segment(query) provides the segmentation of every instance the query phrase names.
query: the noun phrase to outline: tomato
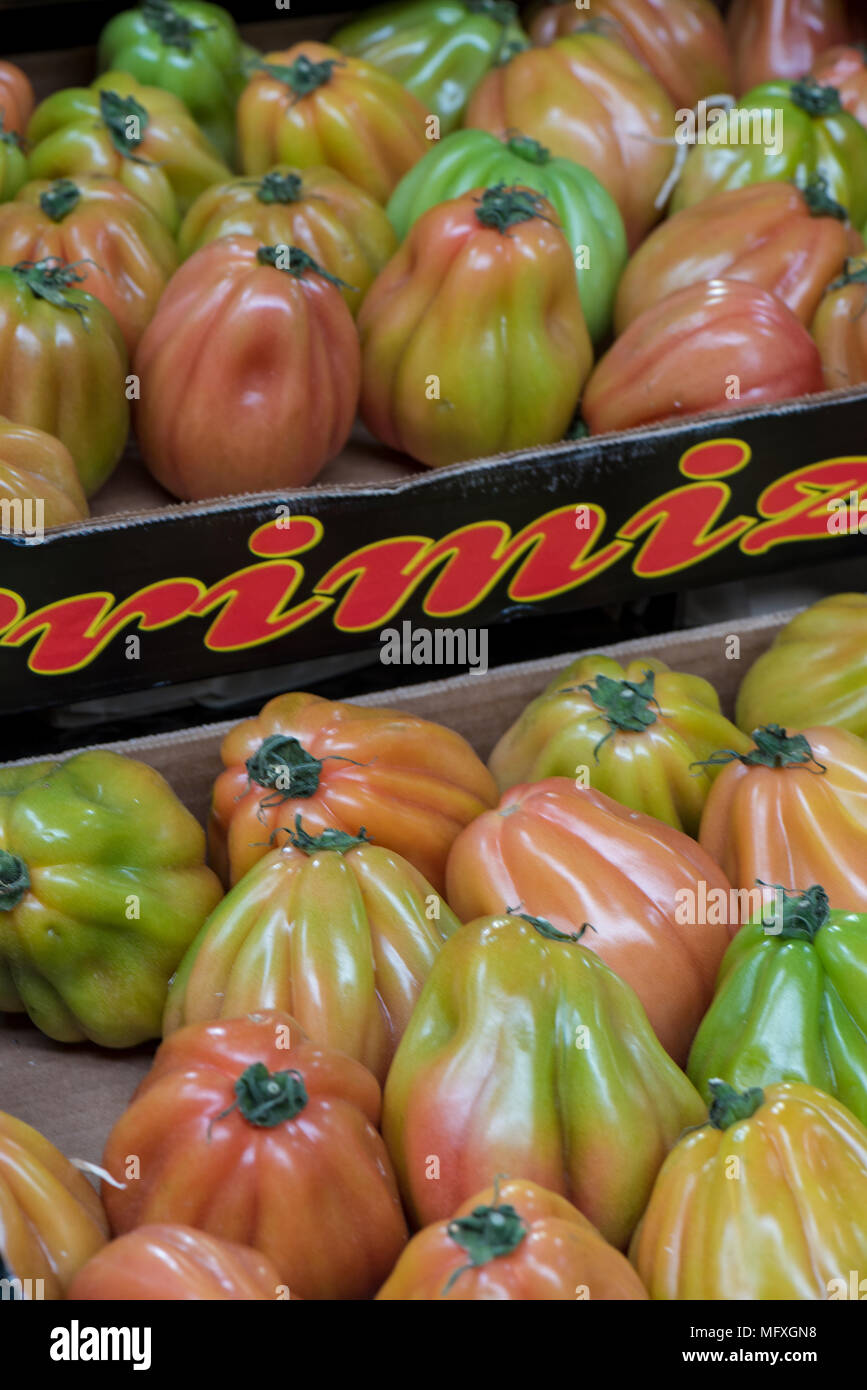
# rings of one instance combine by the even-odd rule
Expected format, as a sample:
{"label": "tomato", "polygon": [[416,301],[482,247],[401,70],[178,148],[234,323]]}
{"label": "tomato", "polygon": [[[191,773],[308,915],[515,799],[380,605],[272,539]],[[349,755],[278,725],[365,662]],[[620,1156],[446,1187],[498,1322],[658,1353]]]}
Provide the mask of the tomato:
{"label": "tomato", "polygon": [[133,365],[142,385],[134,410],[134,424],[143,458],[152,475],[175,496],[188,500],[307,484],[347,442],[359,394],[360,356],[356,326],[333,278],[299,247],[260,245],[254,237],[230,236],[209,243],[189,258],[170,281],[137,350]]}
{"label": "tomato", "polygon": [[823,375],[819,351],[806,329],[778,296],[738,279],[715,279],[690,285],[665,297],[639,315],[615,342],[591,375],[582,400],[582,416],[592,433],[619,431],[677,416],[687,416],[711,410],[739,409],[822,391]]}
{"label": "tomato", "polygon": [[526,186],[545,196],[554,208],[574,256],[584,318],[593,343],[602,340],[610,331],[614,293],[627,259],[626,235],[617,205],[593,173],[569,159],[555,158],[534,139],[516,134],[502,140],[483,130],[458,131],[438,143],[401,181],[388,203],[388,215],[402,241],[412,226],[427,209],[478,188],[501,184]]}
{"label": "tomato", "polygon": [[855,386],[867,382],[867,324],[864,319],[867,308],[867,257],[848,259],[842,275],[828,285],[812,321],[811,332],[821,357],[826,388],[830,390]]}
{"label": "tomato", "polygon": [[[432,207],[415,222],[403,246],[371,287],[358,319],[362,350],[361,416],[377,439],[432,467],[563,439],[592,365],[592,348],[580,301],[571,251],[550,204],[530,190],[497,186]],[[471,298],[473,315],[464,313]]]}
{"label": "tomato", "polygon": [[223,236],[252,236],[265,245],[286,244],[299,247],[343,283],[340,290],[352,312],[356,313],[370,284],[397,248],[397,238],[381,205],[342,175],[325,166],[296,170],[280,165],[257,180],[242,178],[206,190],[191,208],[179,231],[178,244],[183,259],[207,243]]}
{"label": "tomato", "polygon": [[[860,229],[867,221],[867,130],[842,107],[839,93],[807,76],[798,82],[772,82],[750,89],[738,104],[736,130],[733,119],[715,121],[712,128],[726,137],[738,137],[726,143],[698,143],[689,151],[669,209],[674,213],[722,190],[771,181],[802,182],[818,172],[824,175],[831,198],[846,209],[853,224]],[[707,135],[711,135],[710,117]]]}
{"label": "tomato", "polygon": [[404,859],[359,837],[332,830],[315,837],[305,833],[299,813],[287,844],[265,856],[249,870],[207,920],[181,963],[170,990],[163,1024],[165,1035],[186,1024],[241,1015],[261,1009],[281,1009],[291,1014],[314,1041],[359,1059],[383,1082],[397,1044],[440,947],[460,923],[419,872]]}
{"label": "tomato", "polygon": [[723,960],[715,998],[698,1031],[689,1058],[689,1076],[698,1089],[710,1100],[710,1081],[717,1077],[739,1090],[784,1081],[803,1081],[837,1098],[865,1125],[867,1120],[867,915],[830,910],[824,888],[816,884],[801,893],[778,892],[778,903],[738,931]]}
{"label": "tomato", "polygon": [[812,883],[823,884],[833,908],[845,911],[867,911],[867,745],[853,733],[830,727],[807,727],[800,733],[788,733],[780,726],[772,724],[753,732],[754,748],[744,755],[721,750],[716,761],[728,764],[715,781],[705,805],[699,836],[702,846],[720,864],[735,887],[750,889],[758,880],[790,890]]}
{"label": "tomato", "polygon": [[34,1281],[27,1295],[31,1299],[62,1300],[79,1268],[104,1245],[109,1235],[107,1221],[99,1197],[84,1176],[37,1130],[10,1115],[0,1111],[0,1278]]}
{"label": "tomato", "polygon": [[129,410],[126,394],[127,355],[121,331],[109,311],[97,299],[77,288],[84,277],[78,268],[50,258],[33,264],[0,265],[0,414],[19,424],[42,430],[57,437],[72,455],[86,495],[91,496],[112,472],[124,448],[128,436]]}
{"label": "tomato", "polygon": [[674,137],[675,113],[669,97],[653,76],[617,40],[589,31],[556,40],[551,46],[520,53],[485,77],[470,101],[464,124],[506,137],[516,130],[537,140],[552,153],[587,167],[615,199],[622,213],[630,247],[634,247],[662,214],[656,202],[674,162],[674,147],[664,142]]}
{"label": "tomato", "polygon": [[20,136],[14,131],[5,127],[3,113],[0,109],[0,204],[14,197],[20,188],[27,180],[27,158],[24,153]]}
{"label": "tomato", "polygon": [[24,134],[34,105],[34,95],[32,85],[26,74],[17,66],[7,61],[0,60],[0,126],[21,136]]}
{"label": "tomato", "polygon": [[106,1047],[128,1047],[158,1035],[168,982],[188,945],[222,894],[216,876],[204,864],[204,836],[197,823],[156,771],[144,764],[111,752],[91,751],[65,761],[12,765],[0,773],[0,1011],[26,1012],[44,1033],[62,1043],[89,1040]]}
{"label": "tomato", "polygon": [[844,593],[826,597],[798,614],[781,629],[770,648],[755,661],[744,678],[737,695],[736,720],[740,728],[747,731],[771,722],[796,729],[832,725],[867,738],[867,596],[862,593]]}
{"label": "tomato", "polygon": [[224,767],[214,786],[209,831],[210,860],[227,883],[235,883],[274,846],[285,844],[297,813],[302,814],[306,831],[314,835],[333,828],[356,836],[363,825],[371,840],[408,860],[441,893],[446,857],[457,832],[496,801],[496,787],[490,775],[466,741],[450,729],[395,710],[331,702],[298,691],[272,699],[255,718],[241,722],[224,739],[221,750]]}
{"label": "tomato", "polygon": [[130,1153],[139,1156],[141,1177],[118,1188],[103,1184],[103,1196],[113,1231],[119,1235],[143,1225],[181,1222],[223,1239],[253,1247],[273,1263],[291,1299],[358,1299],[372,1296],[393,1266],[408,1236],[391,1166],[379,1132],[380,1087],[371,1073],[352,1057],[313,1045],[289,1015],[273,1012],[180,1029],[160,1046],[151,1068],[109,1136],[102,1162],[110,1175],[121,1182]]}
{"label": "tomato", "polygon": [[516,51],[531,46],[518,20],[518,7],[509,0],[402,0],[373,8],[337,31],[330,40],[337,49],[392,75],[421,102],[425,110],[438,115],[443,135],[459,125],[470,95],[484,75]]}
{"label": "tomato", "polygon": [[830,86],[838,91],[844,109],[854,116],[863,126],[867,126],[867,51],[864,47],[840,45],[822,51],[813,65],[811,75],[824,86]]}
{"label": "tomato", "polygon": [[174,240],[154,212],[121,184],[106,177],[81,175],[76,180],[32,181],[20,190],[14,202],[0,205],[0,264],[55,258],[76,263],[83,288],[109,309],[120,327],[128,350],[132,353],[178,260]]}
{"label": "tomato", "polygon": [[722,891],[727,897],[730,886],[716,862],[689,837],[657,820],[625,808],[593,788],[576,786],[568,778],[552,777],[535,784],[513,787],[502,799],[498,808],[478,816],[455,840],[447,865],[446,900],[463,922],[521,904],[525,911],[552,923],[559,930],[571,934],[589,922],[594,929],[583,942],[635,990],[660,1041],[678,1063],[685,1062],[690,1042],[712,995],[718,968],[732,933],[723,922],[702,920],[702,892]]}
{"label": "tomato", "polygon": [[[593,0],[592,15],[601,30],[622,41],[633,54],[646,65],[665,89],[678,108],[695,106],[700,98],[731,92],[733,83],[733,72],[724,23],[712,0]],[[587,25],[590,6],[576,6],[573,0],[556,0],[538,8],[528,32],[537,44],[548,44]]]}
{"label": "tomato", "polygon": [[104,72],[90,87],[66,89],[52,94],[37,107],[28,125],[27,138],[32,148],[29,160],[30,178],[51,179],[91,174],[113,177],[146,203],[174,234],[185,211],[205,188],[231,177],[229,169],[191,117],[183,103],[169,92],[138,82],[126,72]]}
{"label": "tomato", "polygon": [[723,191],[681,211],[656,228],[633,256],[619,284],[615,309],[616,330],[621,333],[648,308],[685,286],[720,278],[746,281],[778,296],[803,323],[809,326],[828,281],[842,272],[847,257],[863,249],[862,237],[847,223],[845,210],[828,197],[822,176],[817,174],[803,192],[793,185],[769,182]]}
{"label": "tomato", "polygon": [[272,1300],[280,1295],[280,1277],[271,1260],[254,1249],[217,1238],[183,1224],[154,1224],[139,1227],[105,1245],[77,1274],[67,1295],[70,1301],[231,1301]]}
{"label": "tomato", "polygon": [[648,1295],[626,1259],[614,1249],[570,1202],[532,1182],[518,1179],[498,1182],[461,1204],[451,1220],[436,1221],[413,1237],[377,1296],[378,1301],[574,1301],[577,1297],[599,1300],[646,1300]]}
{"label": "tomato", "polygon": [[427,150],[424,107],[393,77],[356,58],[344,58],[335,48],[309,40],[284,51],[270,53],[257,66],[239,102],[237,119],[241,165],[246,174],[260,175],[280,162],[300,168],[327,164],[357,184],[381,203],[385,203],[402,176]]}
{"label": "tomato", "polygon": [[819,1300],[846,1297],[850,1270],[864,1270],[867,1253],[867,1131],[841,1104],[811,1086],[785,1083],[739,1093],[717,1081],[709,1123],[684,1136],[665,1161],[631,1246],[630,1257],[653,1300]]}
{"label": "tomato", "polygon": [[643,812],[692,835],[697,834],[702,808],[717,768],[696,769],[695,764],[724,743],[732,742],[746,751],[750,741],[723,717],[714,687],[700,677],[671,671],[664,662],[651,658],[636,658],[625,668],[603,655],[589,655],[570,664],[525,710],[495,746],[488,763],[502,793],[517,784],[551,777],[585,775],[596,789],[631,809]]}
{"label": "tomato", "polygon": [[826,48],[846,42],[848,31],[844,0],[733,0],[727,14],[728,30],[734,55],[737,77],[737,92],[742,93],[761,83],[777,79],[797,80],[810,71],[815,60]]}
{"label": "tomato", "polygon": [[168,91],[180,98],[225,161],[233,161],[235,107],[245,82],[240,38],[231,15],[223,7],[198,0],[143,0],[138,8],[121,12],[109,21],[100,35],[98,57],[100,70],[121,70],[131,74],[139,81]]}
{"label": "tomato", "polygon": [[59,526],[88,517],[89,510],[73,459],[65,445],[44,431],[16,424],[0,415],[0,502],[21,503],[24,526],[39,522],[39,511],[27,509],[42,504],[42,523],[46,527]]}
{"label": "tomato", "polygon": [[699,1122],[704,1111],[698,1094],[660,1045],[633,990],[581,942],[582,932],[561,933],[546,920],[515,914],[480,918],[461,927],[439,953],[393,1061],[384,1092],[383,1132],[407,1208],[417,1226],[444,1219],[498,1174],[528,1179],[570,1199],[613,1245],[623,1247],[641,1214],[660,1165],[686,1125]]}

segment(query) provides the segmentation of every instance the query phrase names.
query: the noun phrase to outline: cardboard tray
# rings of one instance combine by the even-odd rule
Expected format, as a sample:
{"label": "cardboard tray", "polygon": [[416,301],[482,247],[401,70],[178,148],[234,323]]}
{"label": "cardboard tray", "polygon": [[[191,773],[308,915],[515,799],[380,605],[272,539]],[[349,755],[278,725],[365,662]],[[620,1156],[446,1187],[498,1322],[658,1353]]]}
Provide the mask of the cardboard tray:
{"label": "cardboard tray", "polygon": [[[63,1046],[44,1037],[21,1015],[0,1015],[0,1108],[41,1129],[65,1154],[98,1163],[108,1133],[148,1068],[155,1044],[116,1053],[89,1045]],[[483,676],[463,676],[361,697],[357,703],[396,707],[451,726],[467,738],[482,758],[487,758],[496,740],[547,682],[579,653],[504,667]],[[732,712],[736,690],[747,669],[796,610],[734,623],[727,623],[596,649],[622,660],[651,655],[665,660],[671,667],[704,676],[716,686],[726,713]],[[168,735],[102,745],[146,762],[162,773],[195,816],[205,824],[213,779],[220,767],[219,746],[231,723],[205,725]],[[740,639],[739,659],[727,657],[732,635]]]}

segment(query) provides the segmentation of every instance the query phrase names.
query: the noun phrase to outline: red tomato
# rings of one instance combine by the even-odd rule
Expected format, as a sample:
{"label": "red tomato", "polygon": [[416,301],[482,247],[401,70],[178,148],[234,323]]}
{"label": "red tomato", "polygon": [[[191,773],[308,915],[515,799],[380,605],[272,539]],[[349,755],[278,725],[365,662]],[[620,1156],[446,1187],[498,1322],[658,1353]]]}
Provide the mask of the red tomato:
{"label": "red tomato", "polygon": [[843,275],[829,285],[811,325],[811,332],[821,356],[826,386],[829,390],[867,384],[867,258],[849,260]]}
{"label": "red tomato", "polygon": [[0,60],[0,119],[0,126],[7,131],[12,131],[22,137],[34,106],[34,92],[29,79],[21,69],[9,62]]}
{"label": "red tomato", "polygon": [[844,108],[859,120],[862,125],[867,126],[867,48],[842,45],[830,48],[821,53],[812,68],[812,75],[824,85],[833,87],[838,91]]}
{"label": "red tomato", "polygon": [[734,53],[738,93],[743,93],[762,83],[776,79],[797,81],[810,71],[817,56],[832,45],[845,43],[849,35],[844,0],[732,0],[727,17],[728,30]]}
{"label": "red tomato", "polygon": [[651,307],[634,320],[597,366],[590,379],[582,403],[582,414],[592,433],[624,430],[675,416],[685,416],[713,410],[742,409],[823,390],[823,376],[820,355],[806,328],[777,296],[738,280],[717,279],[684,287]]}
{"label": "red tomato", "polygon": [[109,1301],[274,1300],[281,1290],[281,1279],[271,1260],[254,1249],[220,1239],[182,1224],[143,1225],[107,1244],[79,1270],[68,1292],[69,1301]]}

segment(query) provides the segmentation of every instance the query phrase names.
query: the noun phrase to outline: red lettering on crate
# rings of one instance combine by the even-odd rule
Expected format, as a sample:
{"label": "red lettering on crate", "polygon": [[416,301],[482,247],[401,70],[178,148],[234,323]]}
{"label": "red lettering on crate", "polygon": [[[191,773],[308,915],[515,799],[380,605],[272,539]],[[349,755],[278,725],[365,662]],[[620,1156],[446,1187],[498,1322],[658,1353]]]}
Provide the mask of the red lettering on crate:
{"label": "red lettering on crate", "polygon": [[867,490],[867,458],[860,456],[833,459],[795,470],[769,485],[759,497],[757,509],[764,518],[773,518],[757,526],[740,544],[745,554],[760,554],[779,544],[811,540],[836,538],[840,532],[830,523],[833,515],[829,502],[841,498],[847,500],[853,492],[859,500]]}

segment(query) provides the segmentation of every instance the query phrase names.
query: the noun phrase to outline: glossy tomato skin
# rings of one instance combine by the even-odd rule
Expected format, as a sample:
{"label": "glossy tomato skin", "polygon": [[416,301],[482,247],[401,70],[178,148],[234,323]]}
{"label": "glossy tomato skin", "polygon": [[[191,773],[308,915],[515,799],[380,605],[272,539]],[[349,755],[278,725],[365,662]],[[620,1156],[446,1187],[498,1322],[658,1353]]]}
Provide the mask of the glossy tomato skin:
{"label": "glossy tomato skin", "polygon": [[16,65],[4,60],[0,60],[0,112],[3,129],[24,136],[34,104],[34,95],[32,85],[26,74]]}
{"label": "glossy tomato skin", "polygon": [[[595,1300],[647,1300],[647,1292],[624,1257],[607,1243],[579,1211],[562,1196],[525,1180],[513,1179],[485,1189],[463,1203],[451,1218],[427,1226],[412,1238],[377,1297],[377,1301],[574,1301],[578,1296]],[[461,1244],[462,1224],[470,1217],[477,1228],[480,1217],[496,1223],[490,1227],[495,1239],[502,1243],[502,1207],[517,1245],[507,1251],[498,1251],[477,1264],[469,1263],[467,1249]]]}
{"label": "glossy tomato skin", "polygon": [[832,725],[867,738],[867,596],[862,593],[844,593],[825,597],[791,619],[779,632],[771,647],[752,664],[739,688],[736,705],[736,722],[746,732],[773,722],[793,729]]}
{"label": "glossy tomato skin", "polygon": [[[701,1121],[701,1099],[657,1041],[634,991],[573,935],[557,937],[550,925],[512,915],[480,918],[461,927],[439,954],[394,1059],[385,1088],[382,1128],[408,1210],[417,1226],[447,1218],[483,1184],[502,1174],[519,1175],[569,1198],[613,1245],[623,1247],[640,1215],[661,1162],[686,1125]],[[431,1181],[431,1155],[438,1159],[437,1181]]]}
{"label": "glossy tomato skin", "polygon": [[856,257],[848,262],[843,274],[829,284],[812,321],[811,332],[821,357],[826,388],[832,390],[867,383],[867,324],[864,317],[867,304],[867,257]]}
{"label": "glossy tomato skin", "polygon": [[[362,348],[361,419],[379,440],[432,467],[563,439],[594,358],[575,277],[573,255],[550,204],[530,190],[474,191],[430,209],[413,225],[405,243],[372,286],[358,319]],[[503,227],[481,220],[496,200],[533,203],[532,215]],[[464,310],[471,298],[475,309],[471,317]]]}
{"label": "glossy tomato skin", "polygon": [[287,50],[269,53],[251,78],[240,99],[237,116],[241,165],[245,174],[260,175],[281,162],[298,168],[326,165],[345,175],[384,205],[400,178],[429,149],[425,134],[425,109],[394,77],[356,58],[345,57],[329,45],[306,40]]}
{"label": "glossy tomato skin", "polygon": [[[690,150],[671,200],[669,212],[677,212],[722,190],[771,181],[795,182],[820,172],[825,178],[830,196],[846,210],[853,225],[860,229],[867,221],[867,131],[841,104],[838,91],[805,77],[801,82],[769,82],[750,89],[738,103],[738,143],[698,143]],[[749,139],[741,139],[741,126],[748,124]],[[766,133],[763,125],[769,112],[773,124]],[[758,123],[762,123],[761,138],[756,137]]]}
{"label": "glossy tomato skin", "polygon": [[[503,140],[483,130],[461,130],[440,141],[404,176],[388,203],[387,213],[402,241],[412,226],[429,208],[473,190],[501,184],[531,188],[546,197],[553,206],[575,259],[583,313],[592,342],[596,343],[609,334],[614,293],[628,256],[624,223],[614,200],[593,173],[571,160],[553,157],[538,141],[517,134]],[[578,254],[578,248],[586,248],[586,257]]]}
{"label": "glossy tomato skin", "polygon": [[471,98],[465,121],[467,127],[484,129],[502,137],[516,130],[537,140],[554,155],[568,158],[590,169],[616,201],[623,217],[629,244],[633,249],[663,213],[655,203],[674,162],[674,146],[657,142],[674,137],[675,110],[667,94],[652,75],[616,40],[594,32],[584,32],[557,40],[550,46],[521,53],[487,75]]}
{"label": "glossy tomato skin", "polygon": [[180,99],[226,162],[234,158],[235,107],[244,85],[241,40],[232,17],[223,7],[200,0],[171,0],[157,8],[139,7],[116,14],[103,29],[99,41],[98,62],[101,70],[123,70],[144,83],[167,90]]}
{"label": "glossy tomato skin", "polygon": [[574,777],[580,768],[587,768],[594,788],[633,810],[644,812],[691,835],[697,834],[702,809],[716,769],[695,766],[717,748],[731,744],[746,751],[750,741],[723,716],[714,687],[700,677],[671,671],[665,663],[653,658],[637,658],[625,667],[603,655],[590,655],[570,664],[525,710],[494,748],[488,763],[502,794],[517,783],[530,783],[550,777]]}
{"label": "glossy tomato skin", "polygon": [[[269,701],[257,717],[239,723],[224,739],[221,750],[224,770],[215,781],[208,832],[210,860],[227,884],[234,884],[267,852],[272,835],[275,847],[286,843],[298,813],[311,836],[333,827],[355,836],[363,826],[371,840],[408,860],[441,893],[446,857],[457,832],[497,801],[495,781],[466,741],[450,729],[398,711],[328,701],[298,691]],[[292,773],[284,777],[291,758],[307,782],[295,782],[302,794],[291,795]]]}
{"label": "glossy tomato skin", "polygon": [[529,40],[520,25],[517,6],[508,0],[491,5],[467,4],[460,0],[399,0],[395,3],[377,6],[334,33],[331,43],[344,54],[361,59],[396,78],[428,111],[439,116],[441,134],[447,134],[458,126],[470,96],[482,77],[516,50],[529,47]]}
{"label": "glossy tomato skin", "polygon": [[[733,72],[724,23],[712,0],[593,0],[592,15],[594,20],[610,25],[610,33],[624,43],[635,56],[646,65],[668,93],[677,108],[692,108],[700,98],[730,92],[733,84]],[[542,4],[530,25],[529,32],[536,43],[546,45],[581,28],[588,22],[588,10],[562,3]]]}
{"label": "glossy tomato skin", "polygon": [[[71,453],[87,497],[95,493],[115,468],[128,438],[129,408],[125,393],[128,359],[121,331],[110,312],[94,297],[78,288],[79,270],[42,262],[36,266],[0,266],[0,338],[3,344],[0,360],[0,413],[16,423],[42,430],[57,437]],[[47,275],[56,282],[59,270],[65,280],[57,303],[38,292]]]}
{"label": "glossy tomato skin", "polygon": [[828,282],[843,271],[846,259],[863,249],[862,236],[839,215],[830,211],[837,206],[818,195],[807,194],[790,184],[768,182],[722,191],[678,212],[654,230],[632,258],[619,283],[615,307],[615,330],[621,334],[638,316],[669,295],[692,284],[718,279],[746,281],[779,297],[804,325],[809,327]]}
{"label": "glossy tomato skin", "polygon": [[63,525],[88,517],[89,510],[74,461],[68,449],[58,440],[44,431],[16,424],[0,415],[0,499],[25,503],[30,499],[41,499],[44,505],[44,523],[46,527]]}
{"label": "glossy tomato skin", "polygon": [[338,289],[314,263],[284,269],[260,259],[261,244],[253,237],[231,236],[208,243],[187,260],[171,280],[135,354],[134,366],[142,391],[134,410],[134,425],[146,466],[174,496],[188,500],[307,484],[344,445],[352,426],[359,389],[360,355],[354,321]]}
{"label": "glossy tomato skin", "polygon": [[[864,1270],[867,1252],[867,1131],[840,1103],[809,1085],[786,1083],[765,1087],[762,1102],[752,1115],[721,1128],[711,1122],[684,1137],[667,1158],[658,1177],[647,1208],[631,1244],[630,1258],[653,1300],[821,1300],[845,1297],[851,1269]],[[732,1180],[733,1160],[738,1160],[738,1180]]]}
{"label": "glossy tomato skin", "polygon": [[[30,178],[47,179],[93,174],[114,178],[147,204],[173,233],[194,199],[207,187],[231,177],[229,168],[194,122],[183,102],[169,92],[141,83],[124,71],[104,72],[90,87],[65,89],[52,94],[37,106],[27,128]],[[138,126],[127,122],[133,114]]]}
{"label": "glossy tomato skin", "polygon": [[[406,1240],[406,1228],[389,1159],[379,1133],[380,1089],[373,1075],[353,1058],[312,1045],[290,1016],[277,1012],[182,1028],[159,1047],[153,1066],[109,1136],[103,1160],[107,1172],[121,1182],[129,1153],[141,1159],[141,1178],[118,1189],[104,1183],[104,1200],[114,1234],[121,1235],[141,1225],[182,1222],[222,1239],[253,1247],[272,1261],[290,1298],[357,1299],[372,1296],[392,1267]],[[281,1086],[288,1101],[277,1113],[263,1101],[262,1087]],[[249,1071],[259,1063],[265,1070],[258,1081]]]}
{"label": "glossy tomato skin", "polygon": [[27,180],[27,158],[22,145],[20,136],[15,132],[5,128],[0,113],[0,202],[12,199]]}
{"label": "glossy tomato skin", "polygon": [[749,765],[733,760],[716,780],[705,805],[699,837],[703,848],[719,862],[736,888],[751,888],[760,880],[789,890],[820,883],[826,890],[834,910],[867,912],[867,745],[853,733],[831,726],[802,729],[811,757],[810,761],[779,766]]}
{"label": "glossy tomato skin", "polygon": [[822,886],[813,885],[805,891],[782,895],[778,906],[768,901],[762,913],[739,930],[724,956],[714,1000],[699,1029],[689,1056],[688,1075],[707,1101],[711,1101],[710,1081],[717,1077],[738,1090],[785,1081],[801,1081],[837,1098],[864,1125],[867,1119],[867,914],[830,911]]}
{"label": "glossy tomato skin", "polygon": [[742,93],[759,84],[777,79],[797,80],[810,71],[817,57],[831,46],[845,43],[849,34],[844,0],[733,0],[727,15],[728,30],[734,55],[738,93]]}
{"label": "glossy tomato skin", "polygon": [[300,848],[291,843],[266,855],[239,881],[203,926],[179,968],[169,993],[163,1025],[165,1035],[186,1024],[276,1008],[291,1013],[312,1040],[358,1058],[383,1083],[397,1043],[406,1027],[423,984],[444,941],[460,927],[456,918],[414,866],[389,851],[349,837],[348,849],[328,849],[332,836],[308,844],[299,820]]}
{"label": "glossy tomato skin", "polygon": [[688,925],[679,910],[685,890],[700,895],[702,886],[727,893],[730,886],[717,864],[688,836],[648,816],[627,809],[591,787],[577,787],[570,778],[550,777],[536,784],[512,787],[495,810],[480,815],[455,841],[447,866],[446,900],[463,922],[521,904],[523,911],[551,922],[558,929],[571,934],[588,922],[596,931],[585,933],[584,943],[636,991],[660,1040],[678,1064],[685,1062],[690,1042],[712,996],[717,970],[733,932],[719,921]]}
{"label": "glossy tomato skin", "polygon": [[0,1259],[3,1277],[42,1282],[41,1290],[30,1295],[56,1301],[65,1297],[76,1272],[104,1245],[109,1236],[108,1225],[101,1202],[87,1179],[37,1130],[10,1115],[0,1112]]}
{"label": "glossy tomato skin", "polygon": [[153,313],[166,282],[178,265],[178,256],[172,236],[153,211],[119,182],[102,176],[80,175],[75,180],[31,181],[20,190],[14,202],[0,205],[0,264],[54,257],[76,263],[82,276],[82,287],[108,308],[121,329],[128,351],[132,353]]}
{"label": "glossy tomato skin", "polygon": [[[825,383],[818,349],[804,326],[777,296],[744,281],[718,279],[686,286],[651,306],[634,320],[595,367],[582,399],[582,414],[592,434],[619,431],[665,419],[715,410],[740,409],[821,391]],[[732,379],[736,377],[738,394],[731,391]]]}
{"label": "glossy tomato skin", "polygon": [[371,283],[397,248],[397,238],[380,203],[336,171],[323,166],[301,170],[278,165],[256,181],[243,177],[205,191],[191,208],[179,231],[178,244],[183,259],[205,244],[220,237],[236,235],[252,236],[265,245],[285,244],[299,247],[331,274],[344,282],[339,289],[352,313],[356,313]]}
{"label": "glossy tomato skin", "polygon": [[839,93],[843,107],[863,125],[867,127],[867,53],[863,47],[851,46],[844,44],[827,49],[820,53],[812,67],[812,75],[823,85],[835,88]]}
{"label": "glossy tomato skin", "polygon": [[219,1239],[187,1225],[166,1223],[140,1226],[108,1243],[79,1270],[68,1292],[69,1301],[258,1301],[279,1298],[281,1279],[271,1260],[255,1249]]}

